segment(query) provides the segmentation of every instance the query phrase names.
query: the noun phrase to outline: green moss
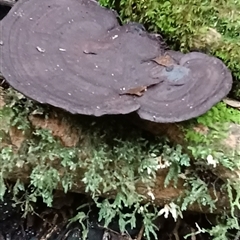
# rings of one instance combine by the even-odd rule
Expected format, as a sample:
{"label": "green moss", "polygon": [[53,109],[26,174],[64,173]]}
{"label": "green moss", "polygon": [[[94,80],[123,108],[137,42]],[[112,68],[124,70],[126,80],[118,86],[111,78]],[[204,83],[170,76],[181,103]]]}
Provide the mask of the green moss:
{"label": "green moss", "polygon": [[228,138],[228,134],[230,134],[231,124],[240,124],[240,111],[236,109],[229,107],[224,103],[220,102],[211,109],[208,112],[201,116],[188,122],[183,129],[185,133],[185,139],[188,144],[188,148],[195,159],[203,159],[206,165],[207,163],[206,159],[210,154],[216,162],[231,170],[240,168],[240,149],[236,149],[229,147],[225,145],[224,140]]}
{"label": "green moss", "polygon": [[117,1],[113,0],[101,0],[100,2],[104,5],[110,7],[115,7],[120,13],[121,18],[125,21],[134,21],[143,23],[151,31],[156,31],[162,33],[163,35],[173,48],[180,49],[183,51],[188,51],[192,49],[200,49],[212,54],[223,59],[227,66],[230,68],[236,79],[240,79],[240,56],[238,52],[240,47],[240,39],[239,35],[240,29],[240,2],[235,0],[223,1],[219,1],[203,0],[205,1],[193,0],[190,2],[186,0],[121,0]]}
{"label": "green moss", "polygon": [[[203,152],[205,152],[204,157],[212,151],[218,151],[223,152],[224,149],[226,155],[231,154],[227,148],[221,143],[226,138],[229,132],[229,128],[230,124],[240,124],[240,111],[236,109],[229,107],[224,103],[220,102],[209,110],[208,112],[201,116],[188,122],[186,128],[184,128],[186,141],[191,145],[191,149],[195,157],[200,157],[194,151],[194,145]],[[240,156],[237,153],[236,151],[236,156]]]}
{"label": "green moss", "polygon": [[238,124],[240,124],[240,111],[231,107],[228,107],[226,103],[222,102],[220,102],[210,109],[208,112],[201,116],[197,118],[197,122],[200,124],[202,124],[209,127],[215,127],[213,126],[217,123],[222,123],[220,124],[226,123],[230,123],[230,122]]}
{"label": "green moss", "polygon": [[[240,124],[240,110],[229,107],[224,103],[220,102],[214,106],[207,112],[203,115],[195,119],[188,121],[184,130],[186,134],[185,135],[186,140],[190,143],[210,145],[218,140],[222,140],[225,138],[229,128],[229,124],[232,123]],[[205,126],[208,130],[207,134],[204,130]],[[197,132],[195,127],[199,128]]]}

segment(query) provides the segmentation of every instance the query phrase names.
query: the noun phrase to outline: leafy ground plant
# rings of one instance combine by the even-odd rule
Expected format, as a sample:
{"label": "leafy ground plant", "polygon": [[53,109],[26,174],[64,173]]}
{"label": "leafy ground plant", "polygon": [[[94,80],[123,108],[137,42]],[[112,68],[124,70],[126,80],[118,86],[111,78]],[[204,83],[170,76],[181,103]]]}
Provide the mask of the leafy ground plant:
{"label": "leafy ground plant", "polygon": [[[176,220],[181,214],[181,205],[173,202],[168,204],[162,210],[148,204],[141,204],[145,197],[137,193],[135,183],[140,180],[147,186],[153,186],[159,166],[159,157],[165,158],[165,166],[170,168],[165,182],[167,186],[172,179],[177,185],[177,176],[183,172],[185,167],[190,166],[190,159],[188,155],[183,153],[180,146],[173,147],[163,138],[149,136],[145,133],[130,126],[127,127],[120,122],[113,118],[106,118],[98,121],[94,118],[81,118],[81,133],[83,137],[79,146],[69,147],[64,147],[59,139],[55,137],[50,130],[34,127],[29,119],[30,114],[38,112],[43,118],[48,118],[47,110],[17,93],[10,89],[6,93],[6,104],[0,111],[2,126],[1,153],[0,158],[1,166],[1,197],[6,190],[4,179],[15,170],[15,166],[29,169],[30,185],[26,188],[19,179],[14,187],[15,199],[20,191],[26,191],[25,200],[21,199],[17,201],[25,212],[34,211],[31,202],[36,202],[39,196],[48,206],[52,205],[53,197],[52,193],[60,184],[66,193],[72,189],[75,179],[80,178],[85,183],[87,192],[91,195],[99,209],[99,220],[104,220],[106,227],[114,217],[118,217],[119,226],[122,233],[126,230],[126,225],[134,227],[136,223],[135,213],[142,217],[145,228],[145,235],[147,240],[156,235],[157,229],[153,221],[159,216],[171,214]],[[24,139],[18,148],[11,144],[10,130],[13,126],[24,133]],[[114,200],[100,200],[99,196],[115,190],[117,194]],[[86,220],[87,216],[80,209],[79,214],[74,218],[81,222]],[[124,212],[125,207],[133,209],[131,214]],[[198,197],[191,196],[189,203],[196,201]],[[64,172],[59,172],[58,165],[64,166]]]}

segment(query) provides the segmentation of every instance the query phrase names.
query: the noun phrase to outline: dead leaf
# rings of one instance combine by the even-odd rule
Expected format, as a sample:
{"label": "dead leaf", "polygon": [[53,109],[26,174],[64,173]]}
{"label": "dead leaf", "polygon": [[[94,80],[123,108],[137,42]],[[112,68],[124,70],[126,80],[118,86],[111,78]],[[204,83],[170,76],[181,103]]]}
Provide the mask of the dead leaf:
{"label": "dead leaf", "polygon": [[203,135],[207,135],[209,130],[209,128],[201,124],[199,124],[196,126],[192,128],[198,133],[202,134]]}
{"label": "dead leaf", "polygon": [[240,101],[239,101],[232,99],[228,98],[224,98],[223,101],[225,103],[229,106],[236,108],[240,110]]}
{"label": "dead leaf", "polygon": [[145,86],[140,86],[128,89],[129,90],[123,91],[120,93],[118,94],[123,95],[134,95],[140,97],[144,94],[145,91],[147,91],[147,89],[156,85],[162,82],[162,79],[161,81],[157,81],[149,84]]}
{"label": "dead leaf", "polygon": [[168,67],[174,65],[172,64],[176,64],[175,60],[173,58],[172,59],[170,55],[163,55],[165,56],[160,56],[153,59],[151,60],[153,61],[160,65],[165,66],[163,67]]}
{"label": "dead leaf", "polygon": [[139,97],[141,97],[146,90],[147,90],[147,86],[140,86],[138,87],[129,89],[126,91],[122,93],[119,94],[122,95],[126,95],[124,94],[131,95],[135,95]]}

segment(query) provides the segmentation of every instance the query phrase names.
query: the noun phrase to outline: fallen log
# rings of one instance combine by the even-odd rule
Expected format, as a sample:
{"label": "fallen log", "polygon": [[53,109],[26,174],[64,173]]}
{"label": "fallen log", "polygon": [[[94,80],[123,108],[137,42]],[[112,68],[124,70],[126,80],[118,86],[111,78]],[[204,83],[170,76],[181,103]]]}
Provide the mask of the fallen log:
{"label": "fallen log", "polygon": [[[135,192],[143,197],[143,201],[147,201],[159,206],[175,201],[181,197],[185,197],[186,191],[191,192],[191,185],[186,184],[186,176],[181,173],[176,185],[172,180],[166,187],[165,182],[168,172],[168,163],[160,153],[155,154],[149,161],[157,161],[158,168],[155,178],[149,169],[143,168],[144,176],[151,176],[144,179],[138,171],[142,162],[151,154],[144,149],[139,148],[139,158],[143,156],[140,161],[135,159],[131,162],[128,158],[132,158],[128,151],[132,148],[132,154],[136,155],[135,142],[131,143],[128,137],[132,132],[137,131],[135,126],[129,126],[128,119],[118,116],[119,122],[113,121],[116,126],[112,125],[111,117],[101,118],[95,118],[72,115],[57,109],[48,109],[43,115],[41,106],[31,105],[27,99],[13,91],[7,92],[1,89],[1,102],[0,106],[1,118],[1,176],[6,179],[28,183],[45,191],[51,181],[50,191],[55,188],[82,193],[86,192],[92,194],[112,198],[116,196],[123,184],[128,187],[129,192]],[[186,148],[192,143],[185,141],[183,128],[184,124],[155,124],[134,119],[134,123],[155,134],[166,135],[174,143],[179,143]],[[209,183],[207,192],[215,201],[216,209],[199,204],[198,199],[193,200],[188,206],[188,210],[217,213],[229,208],[229,202],[228,195]],[[221,139],[215,147],[219,150],[222,142],[229,152],[236,152],[239,147],[239,133],[240,125],[230,125],[226,137]],[[225,180],[237,180],[238,170],[230,171],[219,163],[216,167],[210,168],[216,177]],[[103,180],[90,187],[88,177],[94,178],[94,174],[101,176]],[[122,140],[112,141],[114,136],[118,138],[118,127],[124,136]],[[105,186],[104,181],[119,184],[114,188],[112,184]],[[128,171],[135,173],[132,179],[127,175]],[[100,121],[105,124],[96,127]],[[73,152],[77,153],[72,159],[71,156]],[[184,172],[193,171],[190,167]],[[23,122],[23,114],[26,122]],[[57,176],[53,179],[52,175]],[[116,180],[119,174],[120,178]],[[195,126],[196,131],[199,129]],[[24,127],[27,123],[28,127]]]}
{"label": "fallen log", "polygon": [[[224,123],[215,123],[216,126],[221,125],[217,133],[214,126],[206,126],[202,124],[195,121],[191,122],[186,122],[178,124],[160,124],[142,120],[138,118],[135,122],[138,126],[155,135],[164,135],[168,137],[170,141],[176,144],[179,144],[184,147],[185,151],[192,155],[192,151],[188,148],[195,148],[199,147],[203,149],[208,149],[216,154],[215,159],[216,166],[212,167],[211,170],[214,174],[226,182],[229,179],[233,180],[238,180],[240,175],[240,171],[237,169],[226,168],[221,162],[221,158],[224,156],[231,158],[235,161],[237,167],[239,165],[240,149],[240,125],[232,122]],[[212,141],[208,141],[200,140],[196,142],[186,137],[187,131],[190,131],[199,135],[205,139],[210,139],[213,137]],[[199,157],[198,155],[193,157]]]}

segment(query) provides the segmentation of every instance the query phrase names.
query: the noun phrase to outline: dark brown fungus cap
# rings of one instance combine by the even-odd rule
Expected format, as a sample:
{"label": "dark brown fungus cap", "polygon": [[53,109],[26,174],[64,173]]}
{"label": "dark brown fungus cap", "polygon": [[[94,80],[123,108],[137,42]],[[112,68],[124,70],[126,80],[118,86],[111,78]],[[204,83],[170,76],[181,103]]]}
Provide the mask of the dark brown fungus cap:
{"label": "dark brown fungus cap", "polygon": [[232,80],[230,72],[220,60],[200,53],[185,54],[163,50],[161,40],[146,32],[140,24],[131,23],[120,26],[113,11],[100,7],[95,1],[79,0],[26,0],[17,2],[6,17],[1,21],[2,29],[0,39],[1,71],[10,85],[25,95],[37,101],[55,106],[66,110],[72,113],[100,116],[106,114],[125,114],[136,111],[141,118],[157,122],[178,122],[201,115],[224,97],[231,90]]}
{"label": "dark brown fungus cap", "polygon": [[203,114],[224,97],[226,96],[231,89],[232,83],[232,77],[230,72],[222,62],[218,59],[199,52],[194,52],[186,54],[176,53],[177,52],[167,51],[166,54],[177,60],[175,64],[160,71],[157,65],[156,68],[152,73],[155,77],[164,77],[166,81],[153,88],[149,88],[148,93],[143,95],[139,100],[141,107],[138,112],[141,118],[158,122],[177,122],[193,118]]}

